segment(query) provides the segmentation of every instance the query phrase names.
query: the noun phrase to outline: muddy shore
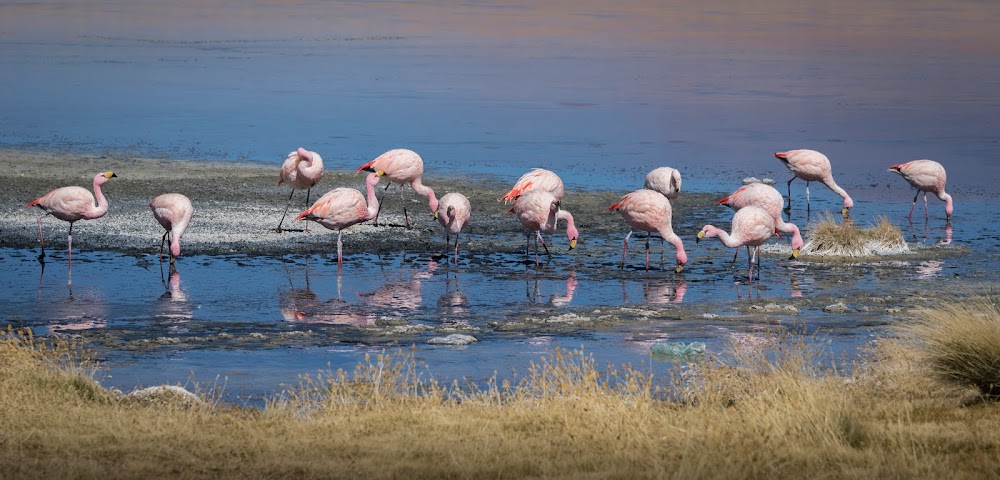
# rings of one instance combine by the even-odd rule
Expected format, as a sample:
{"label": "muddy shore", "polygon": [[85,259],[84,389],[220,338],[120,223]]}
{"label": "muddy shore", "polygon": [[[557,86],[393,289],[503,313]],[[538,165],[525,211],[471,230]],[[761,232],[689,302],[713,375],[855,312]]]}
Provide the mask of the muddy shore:
{"label": "muddy shore", "polygon": [[[171,191],[189,196],[195,207],[194,218],[182,241],[182,254],[216,254],[281,255],[289,253],[325,253],[335,251],[335,232],[311,223],[308,232],[275,232],[290,192],[286,186],[277,186],[279,159],[272,165],[206,161],[188,161],[77,154],[56,154],[0,149],[0,182],[7,187],[0,191],[0,247],[38,248],[37,219],[43,212],[37,208],[25,208],[25,204],[59,186],[78,185],[90,189],[92,178],[98,172],[110,170],[118,175],[102,188],[111,205],[104,218],[77,222],[74,227],[74,248],[86,251],[105,250],[133,254],[149,253],[158,249],[162,231],[151,215],[147,204],[154,196]],[[517,221],[497,199],[512,184],[489,178],[471,180],[434,174],[432,166],[426,166],[424,183],[432,187],[439,196],[454,190],[466,194],[473,206],[473,218],[463,235],[460,248],[475,253],[520,252],[524,245],[524,233]],[[368,222],[345,230],[345,252],[385,253],[401,250],[432,253],[442,249],[443,230],[431,216],[425,198],[416,196],[407,185],[406,200],[413,229],[404,228],[397,185],[385,190],[381,183],[377,189],[383,204],[378,227]],[[605,255],[620,247],[621,236],[628,231],[620,217],[606,209],[625,192],[599,191],[568,191],[562,207],[572,212],[581,231],[580,250],[593,255]],[[692,238],[706,218],[717,216],[726,211],[713,205],[717,195],[684,193],[674,204],[675,219],[689,218],[675,223],[675,230],[690,230]],[[312,194],[313,201],[331,188],[347,186],[363,190],[364,175],[328,168]],[[41,221],[48,249],[65,248],[68,224],[50,216]],[[305,192],[296,192],[288,215],[292,218],[305,208]],[[568,242],[560,231],[552,242],[556,250],[565,251]],[[303,222],[290,223],[287,217],[285,227],[301,228]],[[695,209],[703,212],[698,216],[687,215]]]}

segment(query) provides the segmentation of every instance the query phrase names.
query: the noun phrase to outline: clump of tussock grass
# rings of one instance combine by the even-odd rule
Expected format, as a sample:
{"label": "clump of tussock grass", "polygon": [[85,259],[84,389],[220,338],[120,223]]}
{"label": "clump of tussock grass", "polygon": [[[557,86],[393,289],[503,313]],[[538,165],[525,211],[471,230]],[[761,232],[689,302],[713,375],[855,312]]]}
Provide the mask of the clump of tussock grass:
{"label": "clump of tussock grass", "polygon": [[815,256],[838,257],[864,257],[906,254],[910,251],[901,230],[890,222],[885,216],[880,217],[875,225],[867,228],[858,228],[854,222],[848,219],[838,223],[829,213],[825,217],[811,227],[809,239],[802,248],[802,253]]}
{"label": "clump of tussock grass", "polygon": [[917,320],[906,327],[906,331],[919,346],[924,364],[935,377],[949,384],[961,387],[975,387],[984,397],[1000,400],[1000,296],[992,294],[967,299],[948,302],[919,312]]}

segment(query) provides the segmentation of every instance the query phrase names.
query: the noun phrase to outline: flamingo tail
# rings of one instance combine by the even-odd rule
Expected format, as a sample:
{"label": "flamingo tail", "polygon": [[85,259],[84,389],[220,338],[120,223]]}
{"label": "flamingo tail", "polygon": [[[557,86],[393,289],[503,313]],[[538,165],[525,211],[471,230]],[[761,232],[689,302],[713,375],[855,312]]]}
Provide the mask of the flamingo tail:
{"label": "flamingo tail", "polygon": [[369,171],[374,171],[373,165],[375,162],[375,160],[373,160],[367,163],[366,163],[357,169],[355,173],[359,173],[366,170]]}
{"label": "flamingo tail", "polygon": [[26,208],[28,208],[39,205],[42,198],[43,197],[39,197],[39,198],[34,200],[26,205]]}
{"label": "flamingo tail", "polygon": [[608,207],[608,211],[614,211],[621,207],[622,205],[625,201],[625,199],[623,199]]}
{"label": "flamingo tail", "polygon": [[521,187],[516,186],[499,199],[505,203],[509,202],[515,199],[523,193],[531,188],[532,184],[532,181],[527,181]]}
{"label": "flamingo tail", "polygon": [[730,197],[728,196],[725,197],[721,199],[716,202],[717,205],[728,205],[730,201]]}

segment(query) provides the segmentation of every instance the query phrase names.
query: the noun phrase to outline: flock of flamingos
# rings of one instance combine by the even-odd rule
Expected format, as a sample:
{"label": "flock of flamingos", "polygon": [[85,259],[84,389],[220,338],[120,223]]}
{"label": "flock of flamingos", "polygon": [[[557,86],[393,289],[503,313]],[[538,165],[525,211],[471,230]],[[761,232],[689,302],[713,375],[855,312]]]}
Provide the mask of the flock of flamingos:
{"label": "flock of flamingos", "polygon": [[[333,188],[294,219],[310,220],[337,232],[338,269],[342,267],[342,231],[352,225],[371,220],[377,225],[380,206],[374,187],[384,176],[390,184],[398,183],[407,229],[410,225],[405,206],[404,189],[408,183],[415,192],[428,198],[430,210],[446,231],[446,244],[450,246],[453,234],[456,257],[458,250],[458,236],[471,217],[470,201],[460,193],[448,193],[438,199],[432,189],[422,184],[423,162],[418,153],[405,149],[393,149],[359,167],[356,173],[367,171],[366,196],[354,188]],[[842,214],[846,218],[854,200],[834,181],[829,158],[815,150],[799,149],[773,154],[795,175],[788,183],[788,206],[784,207],[784,198],[774,187],[759,182],[745,185],[717,202],[735,209],[730,233],[708,224],[697,234],[697,239],[716,237],[728,248],[757,247],[749,260],[751,277],[760,246],[778,232],[790,234],[793,259],[804,242],[797,226],[783,221],[781,213],[791,209],[791,183],[797,178],[806,180],[807,209],[809,201],[809,182],[819,181],[844,198]],[[629,239],[634,231],[657,233],[676,248],[676,272],[681,272],[688,259],[682,241],[673,231],[670,199],[676,198],[681,190],[681,174],[676,168],[660,167],[646,175],[644,188],[628,193],[607,209],[619,212],[631,230],[624,240],[622,262],[624,268]],[[536,168],[523,175],[510,190],[498,200],[513,206],[509,209],[529,233],[534,232],[536,264],[540,242],[548,255],[542,234],[554,234],[561,219],[566,223],[565,231],[572,250],[579,235],[570,212],[561,208],[564,189],[562,180],[552,171]],[[46,213],[38,218],[40,261],[45,257],[41,223],[47,214],[69,223],[68,243],[70,274],[72,261],[72,225],[79,220],[91,220],[105,216],[109,205],[100,187],[116,174],[109,171],[95,175],[93,183],[94,194],[78,185],[58,188],[28,203],[26,207],[38,206]],[[192,203],[186,196],[177,193],[166,193],[155,197],[149,205],[155,218],[166,230],[161,240],[160,254],[161,262],[164,242],[168,242],[171,269],[180,253],[180,239],[193,215]],[[953,210],[952,197],[945,192],[946,172],[940,163],[929,160],[915,160],[889,167],[917,189],[909,215],[911,219],[920,192],[924,192],[925,214],[928,218],[927,193],[932,193],[946,203],[945,210],[949,223]],[[289,154],[281,166],[278,185],[287,184],[292,190],[284,213],[276,231],[280,232],[295,190],[307,190],[307,205],[311,191],[323,174],[323,159],[315,152],[299,148]],[[646,270],[649,266],[649,238],[647,234],[646,251]]]}

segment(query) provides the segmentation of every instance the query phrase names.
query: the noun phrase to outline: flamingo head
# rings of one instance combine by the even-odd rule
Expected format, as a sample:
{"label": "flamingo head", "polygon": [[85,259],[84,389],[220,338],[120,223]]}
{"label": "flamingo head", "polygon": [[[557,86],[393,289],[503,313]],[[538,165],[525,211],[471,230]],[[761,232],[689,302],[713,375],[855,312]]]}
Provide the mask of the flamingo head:
{"label": "flamingo head", "polygon": [[113,177],[117,177],[118,176],[111,171],[107,171],[102,173],[97,174],[94,178],[94,183],[100,185],[105,183],[109,179]]}
{"label": "flamingo head", "polygon": [[312,161],[312,156],[311,152],[310,152],[305,149],[301,147],[299,147],[296,152],[300,160],[308,161]]}
{"label": "flamingo head", "polygon": [[675,193],[679,193],[681,190],[682,179],[679,171],[675,169],[671,174],[671,183]]}
{"label": "flamingo head", "polygon": [[566,233],[570,243],[570,251],[576,247],[578,236],[579,238],[579,233],[577,229],[573,223],[568,223]]}
{"label": "flamingo head", "polygon": [[677,273],[682,273],[684,265],[688,262],[688,258],[686,253],[681,245],[678,249],[676,257],[677,265],[675,271]]}
{"label": "flamingo head", "polygon": [[716,237],[720,230],[712,225],[705,225],[701,231],[697,234],[696,243],[700,243],[701,238],[709,238]]}

